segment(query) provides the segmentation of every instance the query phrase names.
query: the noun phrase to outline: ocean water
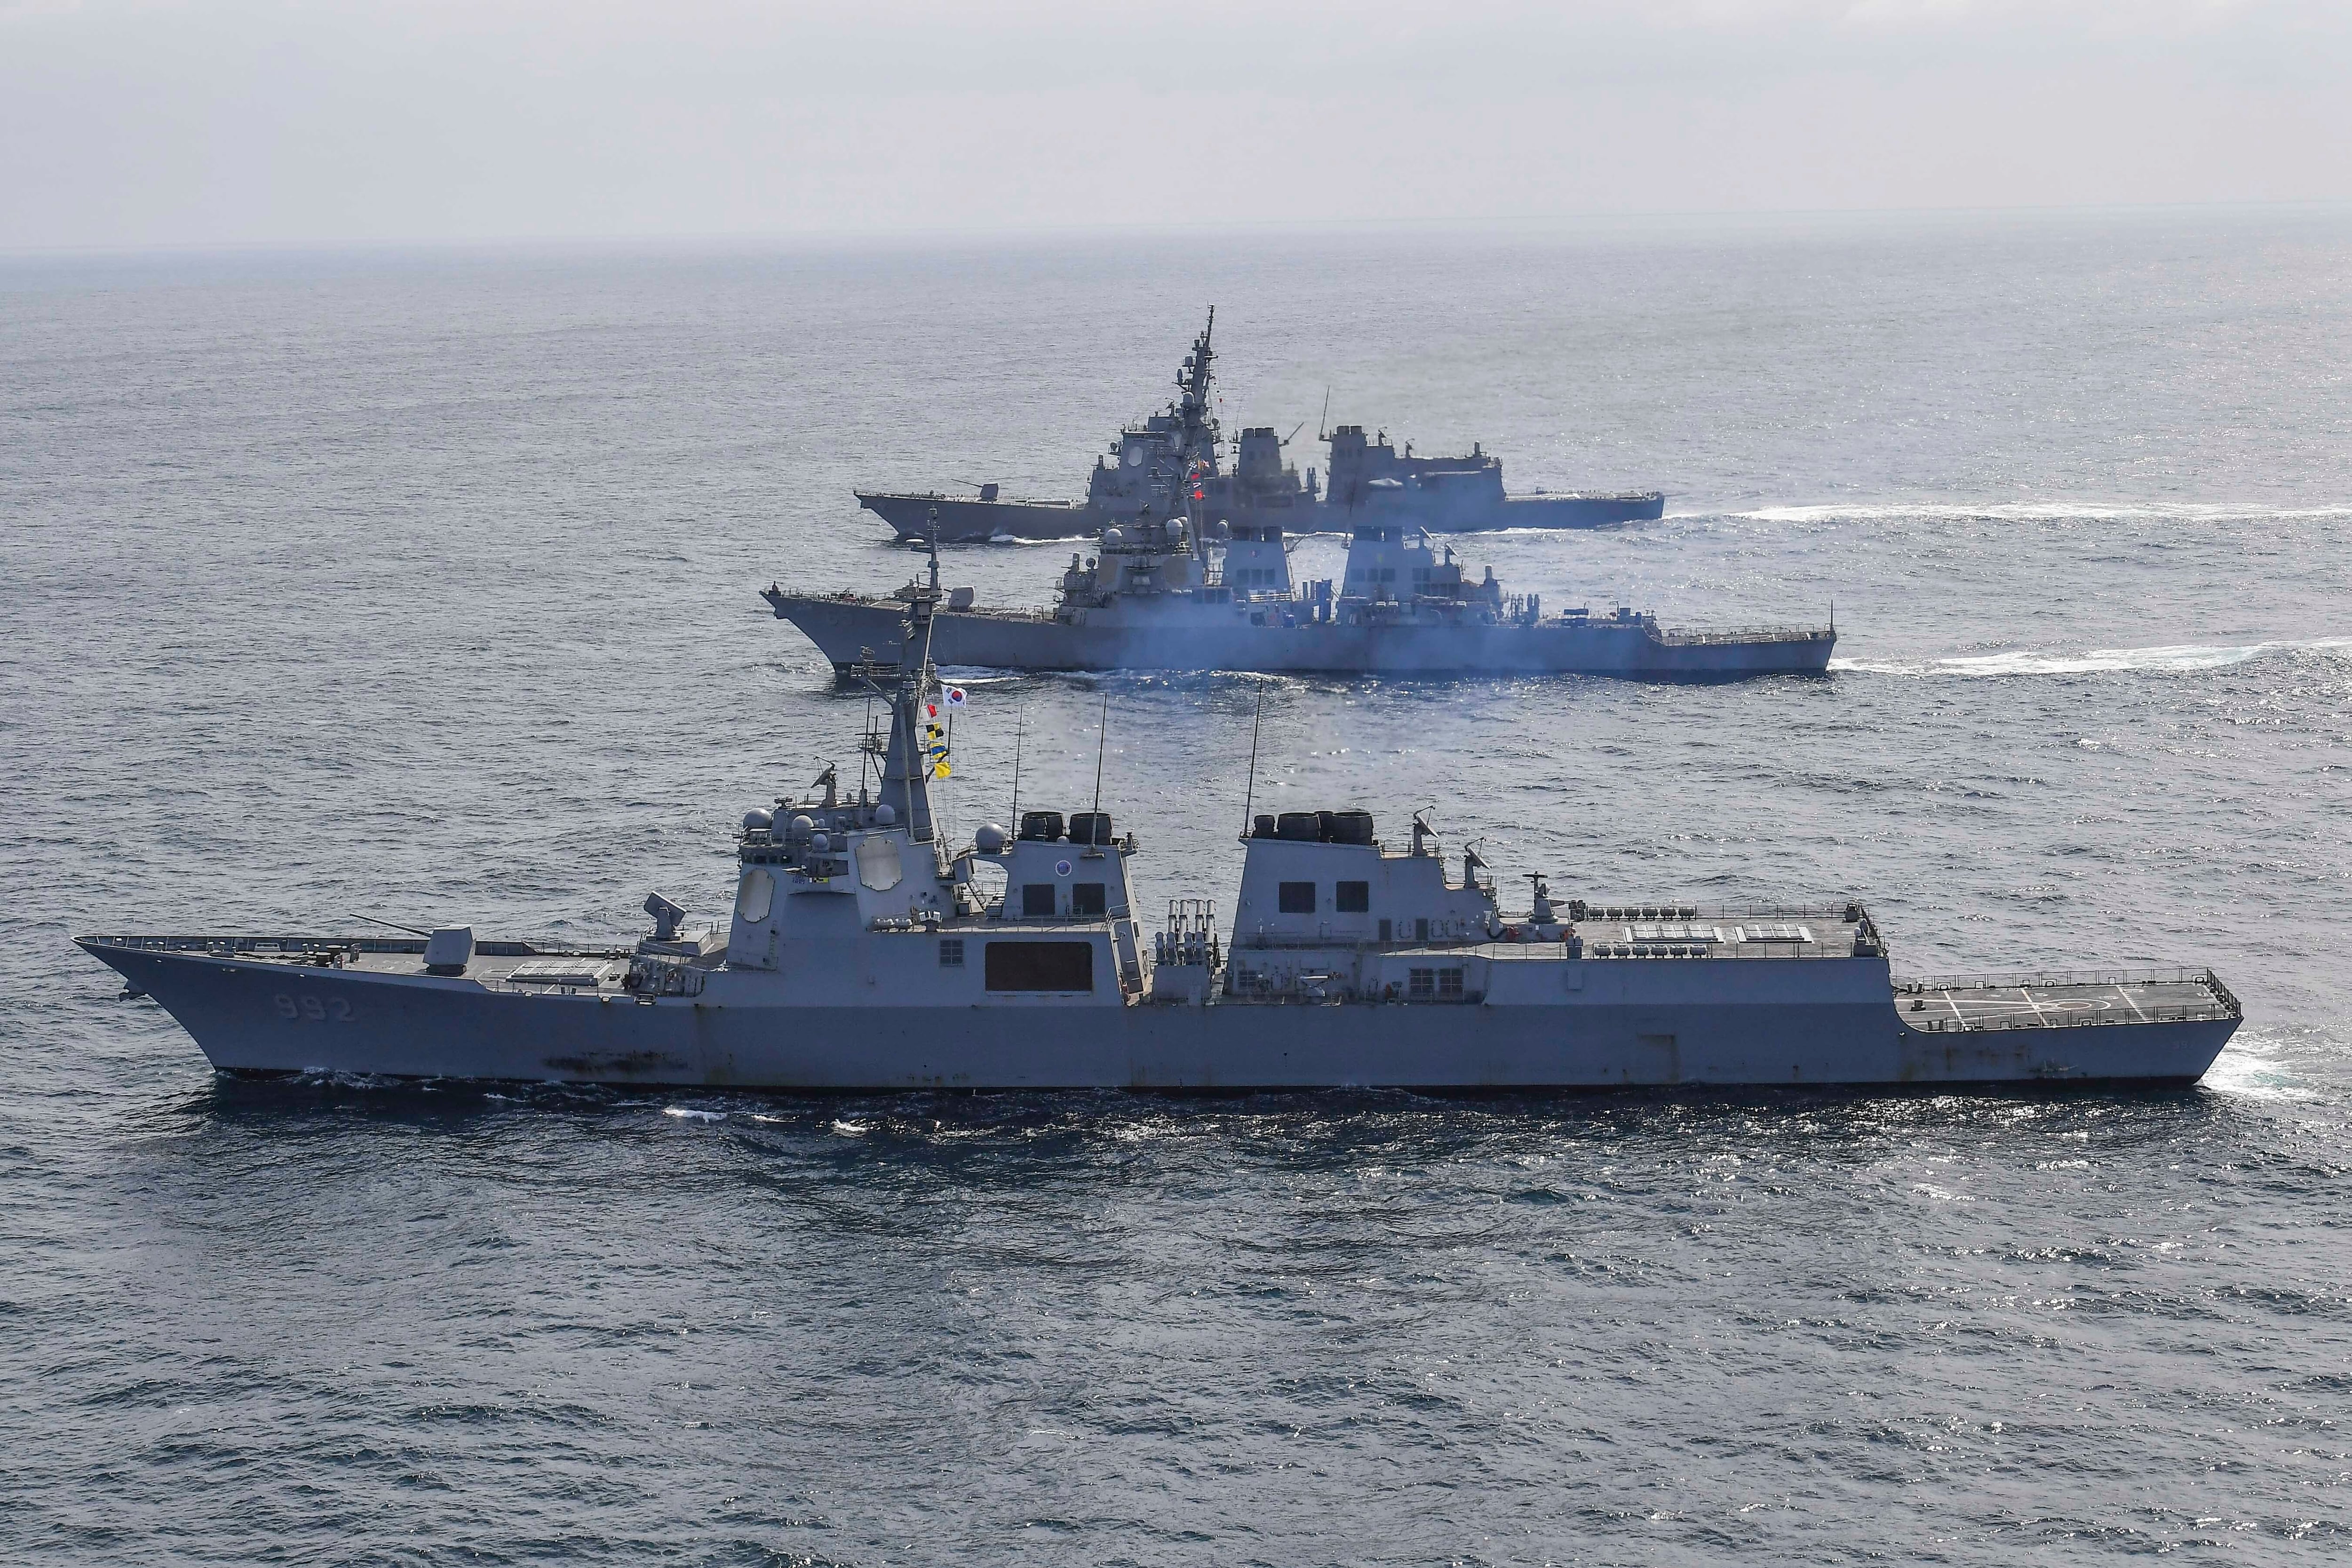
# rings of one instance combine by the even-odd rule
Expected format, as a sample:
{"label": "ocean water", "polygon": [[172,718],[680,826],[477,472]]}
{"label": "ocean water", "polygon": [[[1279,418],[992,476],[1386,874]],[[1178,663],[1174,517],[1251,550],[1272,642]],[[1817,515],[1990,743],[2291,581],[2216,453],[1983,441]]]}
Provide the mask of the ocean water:
{"label": "ocean water", "polygon": [[[1307,1563],[2338,1562],[2352,1546],[2352,214],[2326,212],[2000,216],[953,243],[0,260],[0,1559],[90,1563]],[[1142,837],[1142,896],[1232,898],[1252,711],[1264,702],[1260,803],[1434,811],[1449,844],[1594,898],[1865,898],[1906,973],[2210,962],[2247,1004],[2246,1026],[2195,1089],[2054,1095],[853,1099],[215,1079],[176,1026],[68,946],[84,930],[350,929],[358,915],[569,940],[625,936],[646,890],[719,910],[736,816],[854,756],[862,705],[756,596],[769,581],[871,588],[914,571],[848,489],[1000,479],[1011,493],[1070,493],[1118,421],[1153,405],[1212,302],[1230,426],[1348,420],[1439,450],[1484,441],[1515,489],[1658,485],[1665,520],[1598,533],[1470,537],[1465,557],[1554,604],[1635,605],[1696,626],[1838,618],[1830,677],[1689,688],[1579,679],[1358,683],[1242,677],[974,678],[943,809],[962,831],[1006,813],[1016,727],[1025,802],[1087,805],[1106,697],[1104,805]],[[991,601],[1044,603],[1067,546],[953,549],[945,570]]]}

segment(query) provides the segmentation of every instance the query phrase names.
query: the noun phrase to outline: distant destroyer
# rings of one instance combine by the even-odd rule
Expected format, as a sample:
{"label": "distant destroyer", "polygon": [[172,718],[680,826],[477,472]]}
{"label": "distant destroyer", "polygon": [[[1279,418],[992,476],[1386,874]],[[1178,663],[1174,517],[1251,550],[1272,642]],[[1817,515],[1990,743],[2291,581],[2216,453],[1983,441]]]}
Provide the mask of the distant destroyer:
{"label": "distant destroyer", "polygon": [[1320,488],[1311,467],[1304,481],[1281,455],[1286,441],[1270,426],[1244,429],[1228,473],[1212,401],[1213,310],[1177,375],[1178,397],[1163,410],[1123,429],[1090,474],[1085,500],[1002,500],[998,484],[982,484],[977,499],[937,493],[856,492],[861,504],[891,524],[904,542],[924,541],[935,517],[939,539],[950,542],[1089,536],[1147,513],[1167,518],[1195,500],[1213,530],[1276,527],[1291,534],[1349,531],[1367,523],[1454,532],[1510,528],[1580,528],[1661,517],[1664,497],[1658,491],[1511,496],[1504,490],[1500,460],[1475,445],[1468,456],[1434,458],[1398,452],[1383,432],[1368,438],[1361,426],[1343,425],[1318,437],[1328,444],[1328,486]]}
{"label": "distant destroyer", "polygon": [[[1441,553],[1424,532],[1391,522],[1368,522],[1354,530],[1342,578],[1294,584],[1280,529],[1236,522],[1223,542],[1202,542],[1200,518],[1160,523],[1145,517],[1106,531],[1094,558],[1072,557],[1050,611],[977,607],[971,589],[956,588],[930,626],[935,661],[946,666],[1048,670],[1204,669],[1421,675],[1579,672],[1650,679],[1701,679],[1824,671],[1835,644],[1834,626],[1720,630],[1674,630],[1627,606],[1595,614],[1581,606],[1546,616],[1538,595],[1506,595],[1489,567],[1481,581],[1467,580],[1450,546]],[[768,589],[762,594],[775,615],[801,629],[843,675],[871,659],[896,660],[910,584],[887,596]]]}
{"label": "distant destroyer", "polygon": [[233,934],[82,936],[79,944],[179,1020],[217,1069],[249,1074],[320,1073],[813,1090],[1409,1087],[1430,1089],[1656,1085],[1763,1086],[2195,1081],[2240,1023],[2239,1003],[2209,970],[1897,981],[1881,931],[1860,902],[1715,909],[1654,897],[1559,898],[1537,876],[1526,909],[1507,913],[1484,861],[1465,851],[1454,871],[1423,818],[1392,847],[1361,809],[1255,816],[1246,835],[1235,915],[1223,929],[1205,902],[1179,900],[1161,931],[1147,933],[1135,916],[1128,866],[1142,846],[1102,811],[1022,813],[1016,833],[982,826],[967,845],[943,843],[928,793],[932,668],[924,656],[942,595],[935,580],[909,595],[899,667],[866,671],[887,701],[888,731],[870,730],[854,794],[828,768],[810,794],[743,816],[733,910],[723,929],[693,929],[668,900],[648,899],[656,929],[635,945],[580,947],[478,939],[464,926],[408,937]]}

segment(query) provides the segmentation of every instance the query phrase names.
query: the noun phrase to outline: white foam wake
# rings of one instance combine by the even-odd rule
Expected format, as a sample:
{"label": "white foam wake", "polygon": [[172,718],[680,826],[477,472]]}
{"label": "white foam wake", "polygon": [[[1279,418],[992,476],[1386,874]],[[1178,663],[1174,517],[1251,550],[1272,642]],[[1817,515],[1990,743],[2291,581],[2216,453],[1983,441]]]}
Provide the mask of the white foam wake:
{"label": "white foam wake", "polygon": [[2301,651],[2337,654],[2352,651],[2352,637],[2328,637],[2229,646],[2170,645],[2137,648],[2096,649],[2076,654],[2057,654],[2023,650],[1983,656],[1907,660],[1832,658],[1830,670],[1907,676],[1999,677],[2098,673],[2191,671],[2222,668],[2276,654]]}
{"label": "white foam wake", "polygon": [[2312,1086],[2297,1077],[2269,1043],[2242,1032],[2222,1052],[2201,1080],[2207,1088],[2235,1098],[2263,1100],[2300,1100],[2318,1098]]}
{"label": "white foam wake", "polygon": [[1848,503],[1768,507],[1719,514],[1749,521],[1803,522],[1858,520],[1974,519],[2027,521],[2091,522],[2162,521],[2317,520],[2352,518],[2352,505],[2285,508],[2229,503],[2152,503],[2116,505],[2053,501],[1984,504],[1958,503]]}

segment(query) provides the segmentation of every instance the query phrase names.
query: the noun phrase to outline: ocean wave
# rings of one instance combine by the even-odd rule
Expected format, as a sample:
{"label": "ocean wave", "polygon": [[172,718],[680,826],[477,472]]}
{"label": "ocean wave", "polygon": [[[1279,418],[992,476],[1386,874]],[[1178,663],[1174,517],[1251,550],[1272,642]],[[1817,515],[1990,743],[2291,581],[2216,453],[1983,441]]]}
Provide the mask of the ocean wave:
{"label": "ocean wave", "polygon": [[2168,645],[2136,648],[2092,649],[2074,655],[2021,650],[1990,655],[1907,660],[1832,658],[1829,668],[1833,672],[1921,676],[1998,677],[2099,673],[2192,671],[2223,668],[2277,654],[2297,652],[2341,653],[2352,649],[2352,637],[2268,641],[2248,645]]}

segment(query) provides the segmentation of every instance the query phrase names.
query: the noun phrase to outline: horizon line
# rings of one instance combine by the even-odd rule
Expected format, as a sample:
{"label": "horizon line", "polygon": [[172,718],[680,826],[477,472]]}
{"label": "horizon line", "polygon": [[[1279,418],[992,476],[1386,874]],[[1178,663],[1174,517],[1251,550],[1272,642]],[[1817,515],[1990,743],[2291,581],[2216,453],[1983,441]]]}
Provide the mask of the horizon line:
{"label": "horizon line", "polygon": [[1731,226],[1804,221],[2154,216],[2158,215],[2352,212],[2352,199],[2269,200],[1737,209],[1616,209],[1543,215],[1481,215],[1442,218],[1350,217],[1245,220],[1219,223],[1038,223],[1030,225],[688,230],[638,233],[593,232],[394,237],[294,237],[0,247],[0,262],[279,254],[342,255],[425,252],[739,246],[855,248],[950,244],[1017,246],[1024,241],[1184,237],[1279,237],[1345,232],[1395,235],[1559,230],[1573,226],[1717,224]]}

